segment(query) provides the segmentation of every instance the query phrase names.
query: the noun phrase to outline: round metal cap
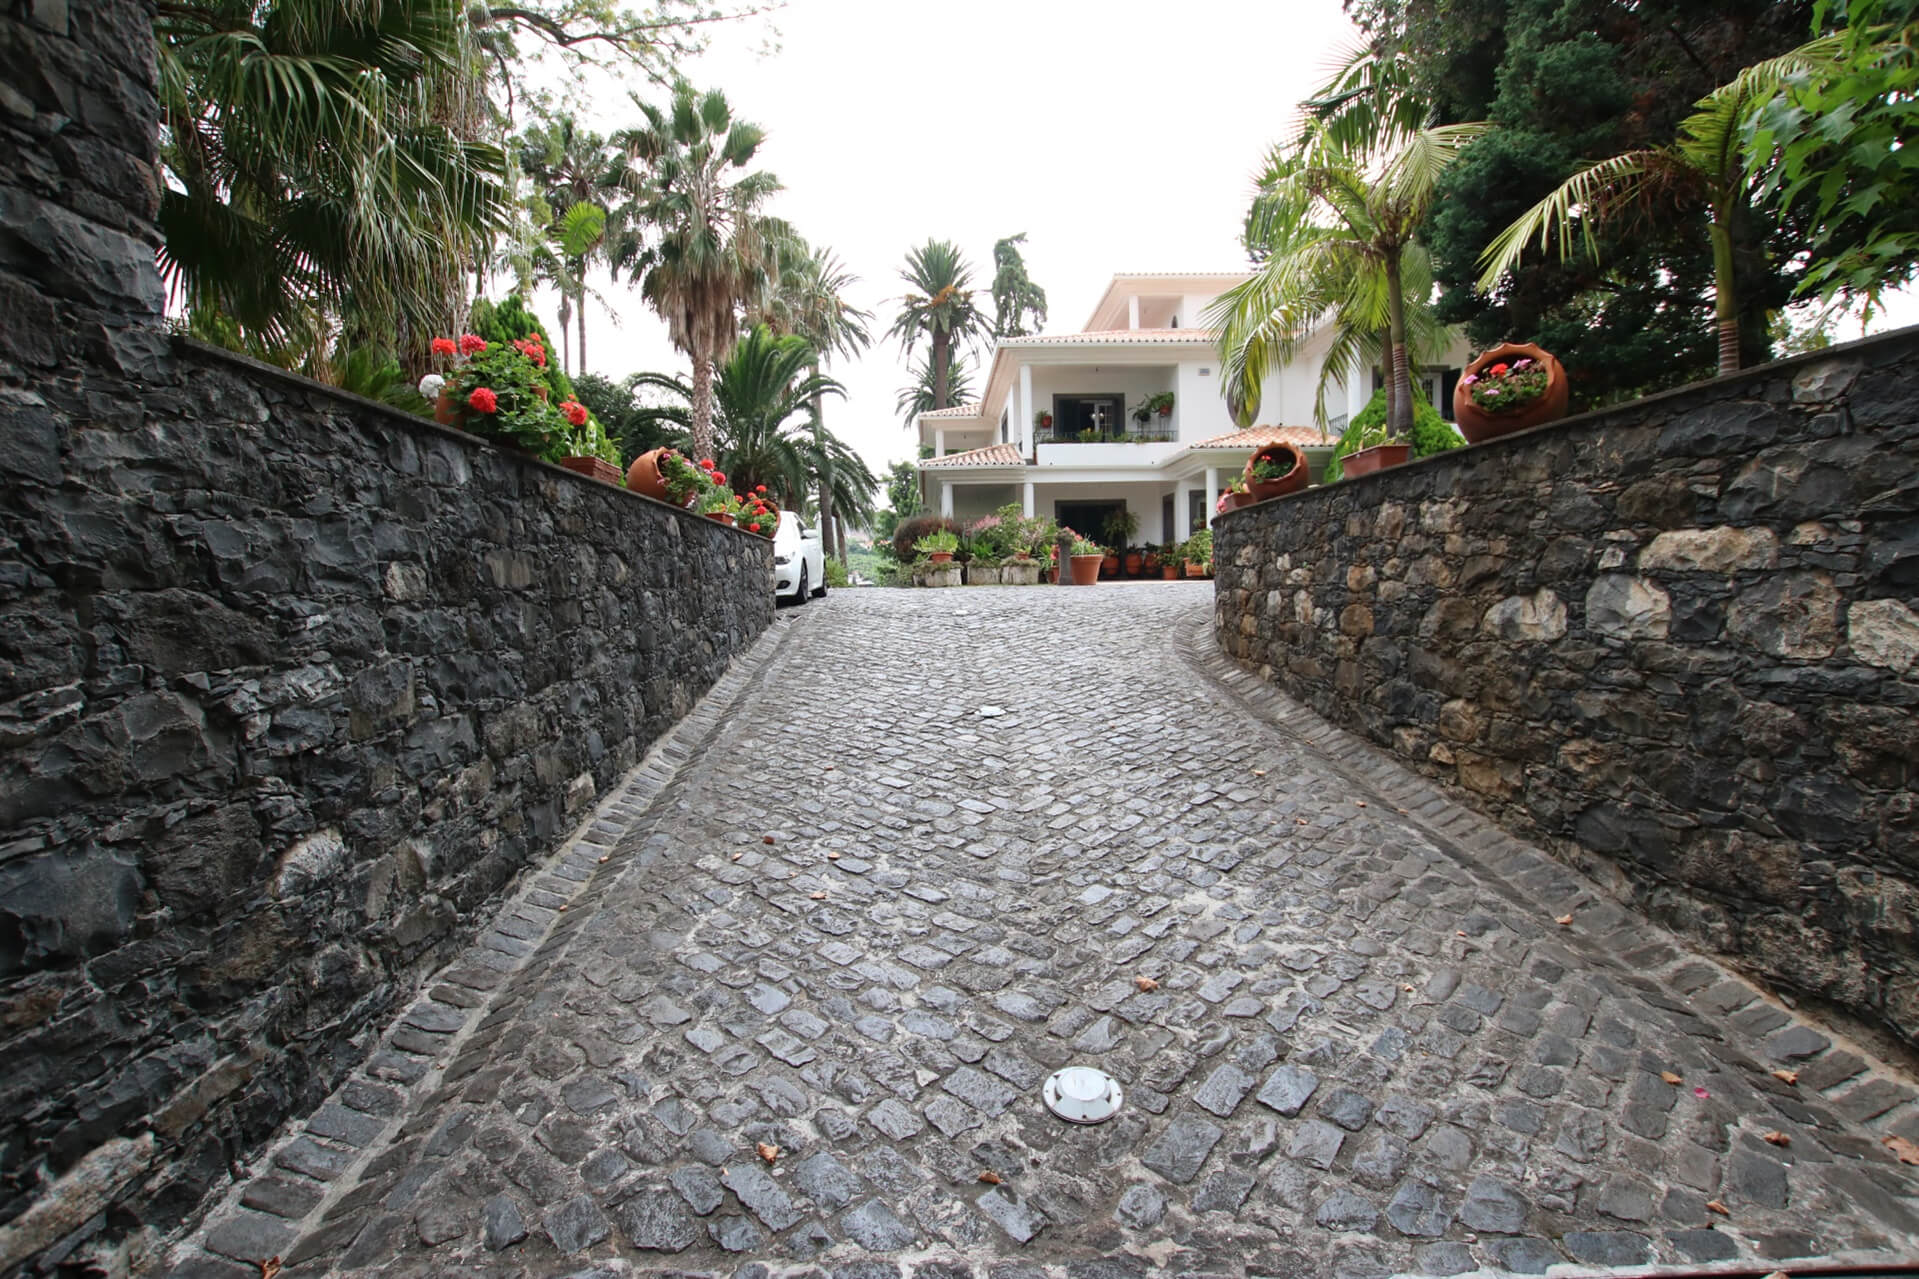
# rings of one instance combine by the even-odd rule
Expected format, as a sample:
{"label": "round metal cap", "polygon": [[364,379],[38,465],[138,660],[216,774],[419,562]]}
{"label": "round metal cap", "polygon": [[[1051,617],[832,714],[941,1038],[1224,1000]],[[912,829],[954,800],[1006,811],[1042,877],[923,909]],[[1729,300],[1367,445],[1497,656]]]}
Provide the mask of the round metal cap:
{"label": "round metal cap", "polygon": [[1047,1106],[1057,1116],[1070,1122],[1088,1124],[1103,1122],[1117,1113],[1124,1101],[1120,1083],[1103,1071],[1087,1066],[1071,1066],[1055,1072],[1044,1081],[1043,1094]]}

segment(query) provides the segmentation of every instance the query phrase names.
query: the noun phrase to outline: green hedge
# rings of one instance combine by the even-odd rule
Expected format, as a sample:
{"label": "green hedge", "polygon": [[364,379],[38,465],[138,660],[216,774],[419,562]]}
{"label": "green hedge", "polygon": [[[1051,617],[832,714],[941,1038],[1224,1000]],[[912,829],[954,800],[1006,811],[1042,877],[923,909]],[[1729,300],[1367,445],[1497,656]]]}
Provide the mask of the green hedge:
{"label": "green hedge", "polygon": [[[1414,421],[1409,441],[1413,458],[1420,458],[1461,446],[1466,442],[1453,425],[1445,421],[1434,407],[1428,403],[1419,389],[1415,387]],[[1342,459],[1356,450],[1361,433],[1385,421],[1385,391],[1382,387],[1362,411],[1353,417],[1337,442],[1333,456],[1326,467],[1323,482],[1329,484],[1343,479]]]}

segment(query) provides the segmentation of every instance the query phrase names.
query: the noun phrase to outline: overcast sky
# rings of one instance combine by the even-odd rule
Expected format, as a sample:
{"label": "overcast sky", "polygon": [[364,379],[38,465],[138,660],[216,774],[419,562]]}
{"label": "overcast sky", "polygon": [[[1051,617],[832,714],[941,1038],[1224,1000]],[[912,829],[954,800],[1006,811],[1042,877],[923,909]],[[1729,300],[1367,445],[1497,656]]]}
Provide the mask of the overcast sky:
{"label": "overcast sky", "polygon": [[[794,0],[773,16],[778,51],[764,53],[768,30],[757,21],[716,26],[709,51],[682,68],[698,88],[722,88],[737,114],[767,129],[759,164],[786,184],[772,206],[815,245],[830,246],[859,278],[850,298],[872,313],[876,340],[890,324],[906,287],[898,274],[908,248],[935,237],[954,241],[971,261],[979,288],[991,285],[993,242],[1023,230],[1028,273],[1049,295],[1048,333],[1079,331],[1113,273],[1232,270],[1243,264],[1236,240],[1256,166],[1289,125],[1293,104],[1324,81],[1329,66],[1356,36],[1336,0],[1183,0],[976,0],[959,7],[895,0]],[[881,340],[860,359],[829,368],[849,388],[846,399],[827,402],[827,424],[879,470],[918,449],[893,407],[909,373],[898,344]],[[615,377],[641,370],[687,371],[688,363],[667,341],[663,325],[625,284],[610,286],[596,282],[614,313],[594,304],[588,318],[592,369]],[[638,120],[623,92],[602,82],[584,113],[602,133]],[[1906,298],[1876,327],[1919,320],[1919,307]],[[543,319],[557,327],[551,294],[538,300]]]}

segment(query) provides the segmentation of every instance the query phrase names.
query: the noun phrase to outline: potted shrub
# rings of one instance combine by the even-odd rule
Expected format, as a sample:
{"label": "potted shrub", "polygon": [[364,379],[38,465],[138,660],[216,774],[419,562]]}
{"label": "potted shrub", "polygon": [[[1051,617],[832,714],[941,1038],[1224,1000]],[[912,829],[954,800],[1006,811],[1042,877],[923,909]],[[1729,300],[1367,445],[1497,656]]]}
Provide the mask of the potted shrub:
{"label": "potted shrub", "polygon": [[1053,427],[1054,417],[1050,411],[1041,408],[1034,413],[1034,425],[1041,430],[1049,430]]}
{"label": "potted shrub", "polygon": [[[635,484],[635,472],[649,462],[658,479],[659,497],[673,506],[686,507],[711,485],[705,470],[677,450],[663,447],[637,458],[628,475],[629,489],[646,492],[646,487]],[[646,478],[643,472],[639,478],[644,482]]]}
{"label": "potted shrub", "polygon": [[1304,489],[1308,479],[1307,459],[1300,447],[1289,442],[1278,442],[1262,446],[1249,458],[1243,477],[1251,501],[1257,502]]}
{"label": "potted shrub", "polygon": [[1387,424],[1383,421],[1360,433],[1357,442],[1360,447],[1343,458],[1343,474],[1347,479],[1403,464],[1410,458],[1411,444],[1391,439]]}
{"label": "potted shrub", "polygon": [[[1139,529],[1140,517],[1129,509],[1123,507],[1109,516],[1103,523],[1101,531],[1106,542],[1115,547],[1123,549],[1130,546]],[[1122,557],[1116,552],[1108,552],[1104,568],[1109,576],[1117,574]],[[1138,552],[1128,552],[1126,560],[1128,574],[1137,574],[1139,566]]]}
{"label": "potted shrub", "polygon": [[1164,391],[1151,396],[1148,401],[1148,405],[1153,414],[1163,419],[1170,416],[1175,404],[1175,397],[1172,391]]}
{"label": "potted shrub", "polygon": [[1070,554],[1070,573],[1073,586],[1089,586],[1097,583],[1104,561],[1111,557],[1105,549],[1090,540],[1075,535]]}
{"label": "potted shrub", "polygon": [[[548,400],[545,349],[541,345],[523,340],[513,343],[491,343],[469,333],[457,340],[435,338],[430,346],[436,358],[456,360],[436,392],[436,418],[453,417],[451,424],[547,461],[557,461],[570,452],[573,427]],[[449,402],[443,414],[439,400],[443,397]]]}
{"label": "potted shrub", "polygon": [[713,486],[702,491],[695,504],[695,510],[709,518],[730,526],[735,525],[741,506],[738,498],[724,486]]}
{"label": "potted shrub", "polygon": [[624,486],[625,476],[619,465],[620,455],[617,443],[607,437],[602,426],[586,407],[576,400],[568,399],[558,405],[562,417],[575,429],[570,454],[560,458],[560,466],[615,486]]}
{"label": "potted shrub", "polygon": [[1568,405],[1569,385],[1564,369],[1554,356],[1533,344],[1504,343],[1488,349],[1468,365],[1453,392],[1455,419],[1468,441],[1476,443],[1537,426],[1564,416]]}
{"label": "potted shrub", "polygon": [[1186,575],[1191,578],[1206,577],[1210,569],[1213,547],[1211,529],[1203,529],[1192,534],[1182,546],[1181,552],[1185,565]]}
{"label": "potted shrub", "polygon": [[779,507],[766,493],[765,485],[759,485],[752,492],[741,496],[737,525],[754,534],[770,539],[774,538],[779,518]]}
{"label": "potted shrub", "polygon": [[940,529],[917,540],[914,545],[915,552],[933,563],[944,563],[952,561],[961,544],[956,533],[946,529]]}

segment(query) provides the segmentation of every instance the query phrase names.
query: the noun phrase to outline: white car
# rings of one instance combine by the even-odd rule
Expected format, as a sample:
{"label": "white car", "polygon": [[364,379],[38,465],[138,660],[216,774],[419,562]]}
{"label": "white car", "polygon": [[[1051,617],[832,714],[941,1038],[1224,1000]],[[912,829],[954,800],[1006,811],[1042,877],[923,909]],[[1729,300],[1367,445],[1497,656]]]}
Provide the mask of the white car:
{"label": "white car", "polygon": [[807,528],[793,511],[782,509],[773,541],[776,597],[789,598],[796,604],[804,604],[809,596],[824,596],[827,590],[824,574],[824,557],[820,533],[817,528]]}

